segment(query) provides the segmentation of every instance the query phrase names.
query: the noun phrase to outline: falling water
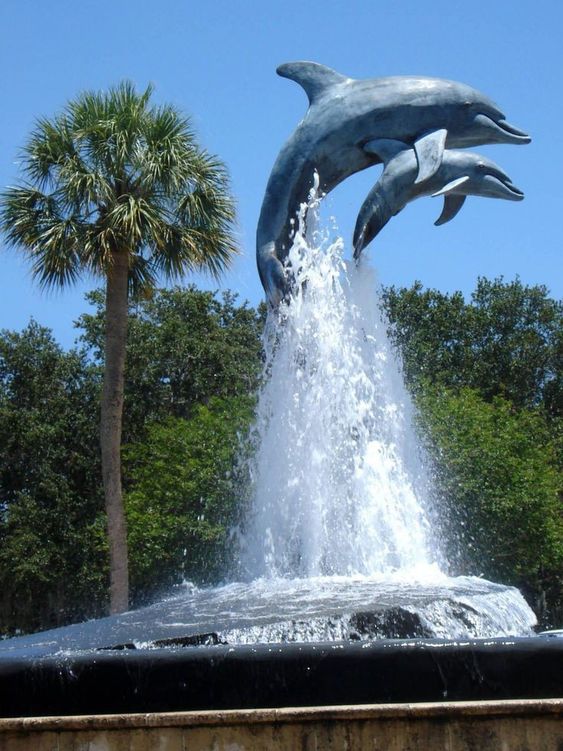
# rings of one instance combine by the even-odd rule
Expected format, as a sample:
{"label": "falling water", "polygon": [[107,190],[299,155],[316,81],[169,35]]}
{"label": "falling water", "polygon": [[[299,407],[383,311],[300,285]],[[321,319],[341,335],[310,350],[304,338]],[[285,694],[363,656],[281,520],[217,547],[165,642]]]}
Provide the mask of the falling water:
{"label": "falling water", "polygon": [[[223,627],[215,632],[218,638],[233,643],[427,636],[458,638],[529,634],[537,619],[517,589],[470,576],[450,577],[444,552],[438,549],[436,532],[430,522],[438,510],[429,508],[433,496],[416,438],[413,412],[394,353],[388,340],[374,271],[345,261],[343,240],[332,240],[319,224],[319,177],[315,175],[315,186],[296,220],[286,269],[291,282],[291,297],[270,313],[265,335],[265,376],[257,411],[251,500],[239,540],[240,568],[231,571],[234,580],[208,593],[190,588],[191,612]],[[269,182],[262,212],[272,210],[271,225],[275,227],[285,207],[273,207],[272,196],[280,191],[279,179],[293,145],[283,149]],[[273,244],[259,228],[260,248]],[[173,618],[179,620],[187,599],[183,599]]]}
{"label": "falling water", "polygon": [[265,383],[259,398],[252,503],[240,548],[241,572],[246,584],[233,583],[213,591],[214,602],[224,601],[225,612],[244,623],[223,633],[226,641],[296,641],[347,638],[371,639],[395,633],[458,637],[527,634],[537,620],[518,590],[474,577],[447,577],[438,563],[445,560],[437,547],[429,519],[430,486],[415,435],[412,407],[387,336],[374,272],[343,261],[343,240],[330,241],[318,227],[318,201],[314,193],[307,209],[307,233],[304,229],[304,207],[289,255],[288,268],[294,280],[292,299],[271,315],[267,325]]}
{"label": "falling water", "polygon": [[[291,301],[270,317],[267,335],[267,382],[260,396],[253,513],[243,550],[245,568],[252,577],[347,575],[378,575],[405,569],[421,571],[436,566],[437,551],[432,548],[424,499],[426,485],[412,425],[412,412],[381,316],[378,291],[373,272],[344,261],[342,239],[331,242],[317,228],[305,235],[302,218],[288,259],[297,289]],[[308,226],[317,213],[314,197],[308,213]]]}

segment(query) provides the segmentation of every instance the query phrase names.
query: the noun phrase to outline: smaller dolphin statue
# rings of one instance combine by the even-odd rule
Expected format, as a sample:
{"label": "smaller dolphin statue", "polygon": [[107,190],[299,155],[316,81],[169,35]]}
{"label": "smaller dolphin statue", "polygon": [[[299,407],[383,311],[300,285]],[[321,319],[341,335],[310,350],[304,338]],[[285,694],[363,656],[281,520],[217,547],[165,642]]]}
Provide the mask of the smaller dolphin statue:
{"label": "smaller dolphin statue", "polygon": [[524,199],[524,193],[514,185],[508,175],[492,161],[476,153],[457,150],[445,150],[438,170],[429,178],[421,183],[416,181],[418,166],[416,155],[412,149],[405,148],[403,143],[387,139],[378,139],[363,147],[377,154],[383,161],[385,166],[380,178],[368,195],[361,208],[356,222],[353,239],[354,257],[357,261],[362,251],[376,236],[392,217],[399,213],[408,203],[422,196],[444,196],[443,211],[434,224],[438,226],[449,221],[459,212],[467,196],[472,195],[516,201]]}

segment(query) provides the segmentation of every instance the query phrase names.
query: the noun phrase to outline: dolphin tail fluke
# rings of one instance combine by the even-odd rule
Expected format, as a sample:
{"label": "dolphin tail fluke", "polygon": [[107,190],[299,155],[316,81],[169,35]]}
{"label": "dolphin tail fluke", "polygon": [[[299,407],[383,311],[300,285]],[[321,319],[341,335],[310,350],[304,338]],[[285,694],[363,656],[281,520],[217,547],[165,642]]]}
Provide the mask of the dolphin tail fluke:
{"label": "dolphin tail fluke", "polygon": [[282,301],[288,298],[291,285],[288,276],[286,268],[277,257],[276,252],[275,243],[269,242],[258,247],[257,252],[257,261],[260,278],[268,300],[272,308],[277,308]]}
{"label": "dolphin tail fluke", "polygon": [[419,166],[418,173],[415,184],[422,183],[434,175],[441,166],[446,141],[447,133],[447,129],[439,129],[429,133],[415,141],[414,146]]}
{"label": "dolphin tail fluke", "polygon": [[349,78],[340,74],[328,67],[315,62],[299,61],[298,62],[286,63],[279,66],[276,72],[281,76],[295,81],[300,84],[305,91],[311,104],[323,94],[327,90],[332,87],[346,82],[350,80]]}

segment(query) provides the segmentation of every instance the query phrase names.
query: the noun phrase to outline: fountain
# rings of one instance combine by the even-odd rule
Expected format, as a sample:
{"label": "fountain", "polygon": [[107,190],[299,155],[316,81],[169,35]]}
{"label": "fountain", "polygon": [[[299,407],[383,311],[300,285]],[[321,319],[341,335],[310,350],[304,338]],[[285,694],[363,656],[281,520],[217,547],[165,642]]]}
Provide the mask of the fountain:
{"label": "fountain", "polygon": [[[356,82],[310,63],[281,66],[280,73],[301,82],[310,97],[310,111],[279,156],[269,181],[258,230],[258,266],[271,308],[265,340],[267,378],[261,394],[256,427],[257,444],[251,504],[236,543],[239,559],[232,582],[205,591],[187,584],[183,592],[139,611],[0,642],[0,714],[7,717],[189,712],[180,725],[227,725],[225,710],[237,710],[235,725],[250,721],[239,711],[271,708],[439,702],[443,708],[423,711],[444,718],[448,702],[526,700],[534,705],[515,705],[512,716],[543,714],[553,720],[562,703],[545,701],[561,695],[562,640],[534,637],[535,616],[516,589],[474,577],[448,577],[446,553],[434,536],[431,484],[416,442],[412,411],[381,317],[373,271],[344,260],[342,239],[331,240],[318,221],[317,208],[323,196],[350,173],[383,161],[385,174],[397,155],[404,154],[412,184],[443,177],[451,181],[436,191],[446,196],[442,217],[452,218],[468,193],[491,195],[490,182],[469,185],[440,166],[450,160],[447,147],[493,142],[526,142],[526,136],[507,124],[493,104],[467,87],[431,79],[384,79],[385,111],[373,119],[375,82]],[[382,191],[369,196],[360,213],[356,257],[385,224],[374,224]],[[418,90],[414,121],[407,123],[403,100],[412,96]],[[278,709],[251,722],[281,723]],[[157,721],[137,719],[127,726],[146,728]],[[8,727],[21,734],[27,726],[16,720]],[[488,707],[497,718],[511,713]],[[299,722],[313,722],[302,708]],[[456,95],[466,104],[460,115]],[[412,189],[410,200],[426,193]],[[369,717],[356,708],[353,718]]]}

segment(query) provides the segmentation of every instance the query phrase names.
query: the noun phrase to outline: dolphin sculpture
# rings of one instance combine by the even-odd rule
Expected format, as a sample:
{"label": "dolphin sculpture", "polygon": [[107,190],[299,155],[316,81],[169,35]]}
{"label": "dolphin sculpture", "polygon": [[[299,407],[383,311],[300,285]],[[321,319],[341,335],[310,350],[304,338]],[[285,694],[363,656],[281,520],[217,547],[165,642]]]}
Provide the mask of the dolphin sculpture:
{"label": "dolphin sculpture", "polygon": [[418,169],[415,181],[420,183],[430,178],[439,169],[445,148],[463,148],[481,144],[507,143],[522,144],[530,142],[528,135],[506,122],[503,114],[491,100],[471,87],[444,79],[405,76],[359,80],[351,79],[325,66],[312,62],[294,62],[278,66],[277,74],[300,83],[308,96],[309,106],[305,116],[280,152],[268,181],[257,228],[257,261],[260,277],[270,303],[275,306],[289,291],[284,265],[291,244],[292,225],[301,204],[307,201],[315,170],[320,175],[320,188],[325,195],[348,176],[382,161],[380,156],[365,148],[366,144],[378,139],[398,140],[415,151]]}
{"label": "dolphin sculpture", "polygon": [[363,203],[357,219],[353,237],[354,257],[357,261],[362,251],[384,227],[391,217],[397,214],[410,202],[421,196],[444,196],[443,211],[434,224],[438,226],[451,220],[460,210],[468,195],[481,196],[516,201],[524,199],[524,193],[514,185],[508,175],[492,161],[471,151],[445,150],[438,170],[421,184],[416,182],[418,167],[416,156],[413,150],[396,141],[382,139],[366,145],[366,150],[374,150],[384,161],[385,165],[382,175]]}

